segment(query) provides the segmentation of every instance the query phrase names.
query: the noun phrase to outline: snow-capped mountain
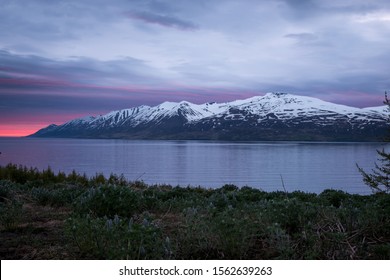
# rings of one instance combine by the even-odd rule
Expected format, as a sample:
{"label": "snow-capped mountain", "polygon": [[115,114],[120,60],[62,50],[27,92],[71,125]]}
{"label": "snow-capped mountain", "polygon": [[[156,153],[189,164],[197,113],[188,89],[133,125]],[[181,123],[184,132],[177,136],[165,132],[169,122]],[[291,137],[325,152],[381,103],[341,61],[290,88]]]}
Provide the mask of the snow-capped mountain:
{"label": "snow-capped mountain", "polygon": [[305,140],[348,141],[380,141],[386,132],[386,127],[388,123],[389,113],[386,106],[366,108],[361,109],[327,102],[315,98],[282,93],[269,93],[263,96],[257,96],[243,100],[223,103],[215,103],[195,104],[184,101],[178,103],[174,102],[165,102],[154,107],[142,106],[112,112],[102,116],[81,118],[70,121],[62,125],[52,125],[40,130],[31,136],[38,137],[110,138],[147,139],[203,139],[226,140]]}

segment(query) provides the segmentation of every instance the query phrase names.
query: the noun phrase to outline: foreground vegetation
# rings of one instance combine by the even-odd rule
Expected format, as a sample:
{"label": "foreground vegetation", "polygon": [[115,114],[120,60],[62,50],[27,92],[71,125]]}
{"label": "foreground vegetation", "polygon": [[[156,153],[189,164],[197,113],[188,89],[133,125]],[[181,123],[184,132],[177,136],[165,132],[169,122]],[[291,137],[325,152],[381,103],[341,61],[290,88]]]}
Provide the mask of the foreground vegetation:
{"label": "foreground vegetation", "polygon": [[248,187],[238,188],[232,185],[226,185],[218,189],[189,188],[160,185],[148,186],[141,182],[129,182],[122,177],[113,175],[106,179],[101,173],[91,178],[73,173],[69,174],[55,173],[49,169],[43,171],[12,165],[0,167],[0,259],[390,259],[390,194],[380,193],[367,196],[349,194],[335,190],[326,190],[320,194],[297,192],[266,192]]}

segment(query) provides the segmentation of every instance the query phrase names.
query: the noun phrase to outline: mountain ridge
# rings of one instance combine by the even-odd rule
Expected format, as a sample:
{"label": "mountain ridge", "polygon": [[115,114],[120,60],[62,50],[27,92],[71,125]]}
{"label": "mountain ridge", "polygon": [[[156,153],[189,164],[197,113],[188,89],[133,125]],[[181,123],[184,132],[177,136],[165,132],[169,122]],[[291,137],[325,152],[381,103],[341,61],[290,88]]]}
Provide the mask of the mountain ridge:
{"label": "mountain ridge", "polygon": [[316,98],[285,93],[268,93],[262,96],[256,96],[241,100],[221,103],[212,102],[201,104],[195,104],[187,101],[175,102],[164,102],[155,106],[142,105],[137,107],[115,111],[99,116],[89,116],[72,120],[60,125],[50,125],[29,136],[36,137],[106,138],[150,139],[248,140],[252,141],[281,140],[326,141],[380,141],[380,137],[384,135],[387,126],[388,114],[386,106],[358,108],[327,102]]}

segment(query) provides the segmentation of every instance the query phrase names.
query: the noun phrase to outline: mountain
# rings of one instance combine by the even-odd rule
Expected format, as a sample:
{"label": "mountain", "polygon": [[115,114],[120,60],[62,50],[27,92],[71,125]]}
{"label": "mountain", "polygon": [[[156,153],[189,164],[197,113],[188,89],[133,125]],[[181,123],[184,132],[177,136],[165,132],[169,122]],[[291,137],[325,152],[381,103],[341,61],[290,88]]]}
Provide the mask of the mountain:
{"label": "mountain", "polygon": [[381,141],[387,130],[389,114],[386,106],[366,108],[361,109],[327,102],[311,97],[299,96],[286,93],[268,93],[263,96],[257,96],[243,100],[223,103],[215,103],[195,104],[184,101],[178,103],[174,102],[166,102],[153,107],[143,105],[138,107],[116,111],[100,116],[75,119],[61,125],[51,125],[36,132],[31,137],[111,138],[140,139],[197,139],[220,140],[243,140],[247,141],[268,140],[274,141],[285,140],[308,141]]}

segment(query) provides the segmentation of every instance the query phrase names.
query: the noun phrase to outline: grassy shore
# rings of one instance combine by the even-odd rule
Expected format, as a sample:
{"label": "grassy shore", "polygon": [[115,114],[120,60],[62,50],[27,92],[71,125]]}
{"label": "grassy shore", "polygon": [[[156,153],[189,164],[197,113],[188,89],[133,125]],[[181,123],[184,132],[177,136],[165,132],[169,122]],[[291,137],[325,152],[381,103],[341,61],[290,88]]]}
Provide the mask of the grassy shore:
{"label": "grassy shore", "polygon": [[68,174],[60,173],[56,174],[49,169],[42,171],[14,165],[8,165],[0,168],[0,259],[390,259],[390,194],[356,195],[334,190],[326,190],[320,194],[297,192],[266,192],[248,187],[238,188],[233,185],[225,185],[218,189],[190,188],[161,185],[148,186],[142,182],[128,182],[124,177],[112,175],[108,179],[99,174],[91,178],[75,173]]}

